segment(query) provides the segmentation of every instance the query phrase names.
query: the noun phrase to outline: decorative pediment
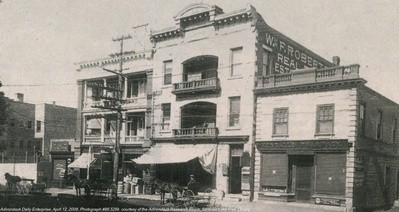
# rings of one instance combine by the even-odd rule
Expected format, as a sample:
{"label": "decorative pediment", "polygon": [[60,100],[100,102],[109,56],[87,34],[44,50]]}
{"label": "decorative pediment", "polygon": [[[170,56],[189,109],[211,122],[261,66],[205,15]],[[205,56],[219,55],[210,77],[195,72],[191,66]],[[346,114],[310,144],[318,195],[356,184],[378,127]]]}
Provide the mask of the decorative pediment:
{"label": "decorative pediment", "polygon": [[213,11],[215,11],[215,14],[219,14],[223,13],[223,11],[222,9],[215,5],[211,5],[200,3],[198,4],[192,4],[188,6],[179,12],[174,18],[176,20],[177,20],[188,17],[197,15],[198,14],[207,13]]}

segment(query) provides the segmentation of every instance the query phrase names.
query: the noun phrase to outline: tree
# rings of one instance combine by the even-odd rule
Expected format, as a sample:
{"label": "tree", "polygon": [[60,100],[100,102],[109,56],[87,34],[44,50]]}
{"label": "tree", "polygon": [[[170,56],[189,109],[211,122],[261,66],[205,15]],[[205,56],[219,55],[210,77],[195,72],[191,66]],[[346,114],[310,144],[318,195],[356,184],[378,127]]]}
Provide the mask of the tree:
{"label": "tree", "polygon": [[[2,92],[0,92],[0,125],[2,125],[6,123],[6,110],[7,106],[6,101],[4,95],[4,93]],[[1,80],[0,82],[0,88],[2,85]]]}

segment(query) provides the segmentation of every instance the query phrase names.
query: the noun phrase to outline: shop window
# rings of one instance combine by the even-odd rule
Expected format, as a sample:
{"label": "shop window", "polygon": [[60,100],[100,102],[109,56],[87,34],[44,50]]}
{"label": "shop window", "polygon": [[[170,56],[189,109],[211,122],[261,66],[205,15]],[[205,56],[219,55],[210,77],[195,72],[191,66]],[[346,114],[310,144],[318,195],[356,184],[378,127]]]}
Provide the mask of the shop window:
{"label": "shop window", "polygon": [[397,125],[397,118],[395,118],[393,119],[392,132],[392,142],[395,143],[396,143]]}
{"label": "shop window", "polygon": [[316,154],[315,175],[316,175],[315,184],[315,193],[320,194],[332,195],[336,195],[345,196],[346,167],[346,153],[338,153],[332,154],[324,153],[320,153]]}
{"label": "shop window", "polygon": [[166,104],[162,104],[162,117],[161,130],[169,130],[170,122],[171,106],[171,104],[169,103],[164,103]]}
{"label": "shop window", "polygon": [[238,127],[240,124],[240,97],[231,97],[229,98],[230,104],[229,121],[229,126],[232,127]]}
{"label": "shop window", "polygon": [[382,111],[378,111],[377,116],[377,124],[376,128],[377,132],[376,135],[376,139],[377,139],[381,140],[382,138],[382,118],[383,116]]}
{"label": "shop window", "polygon": [[287,192],[287,187],[289,178],[288,165],[288,156],[285,154],[262,154],[261,161],[261,174],[260,185],[262,190],[265,191],[283,192]]}
{"label": "shop window", "polygon": [[278,109],[274,109],[273,116],[273,135],[288,135],[288,108],[276,108]]}
{"label": "shop window", "polygon": [[361,103],[359,106],[359,129],[360,135],[365,135],[365,127],[366,111],[365,112],[366,108],[366,107],[364,103]]}
{"label": "shop window", "polygon": [[163,63],[164,79],[163,84],[166,85],[172,84],[172,60],[168,60],[170,61],[164,61]]}
{"label": "shop window", "polygon": [[334,105],[321,105],[317,106],[317,117],[316,134],[326,134],[330,135],[334,134]]}
{"label": "shop window", "polygon": [[231,49],[231,76],[239,76],[242,74],[241,71],[243,63],[243,48],[241,47],[237,47],[239,48],[235,48]]}

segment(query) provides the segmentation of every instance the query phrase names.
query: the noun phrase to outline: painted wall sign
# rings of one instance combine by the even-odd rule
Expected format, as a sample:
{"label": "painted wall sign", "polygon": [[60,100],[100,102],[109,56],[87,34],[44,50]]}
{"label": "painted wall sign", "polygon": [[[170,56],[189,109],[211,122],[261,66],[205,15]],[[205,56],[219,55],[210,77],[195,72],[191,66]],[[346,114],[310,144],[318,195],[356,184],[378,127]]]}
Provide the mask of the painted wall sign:
{"label": "painted wall sign", "polygon": [[63,141],[51,141],[51,147],[50,151],[55,152],[68,152],[69,150],[69,141],[67,140]]}
{"label": "painted wall sign", "polygon": [[265,45],[273,50],[273,53],[277,53],[274,59],[274,73],[288,73],[292,70],[307,68],[313,68],[311,67],[322,68],[326,65],[319,61],[302,49],[298,48],[286,41],[279,39],[278,37],[266,32],[265,35],[265,41],[264,45]]}

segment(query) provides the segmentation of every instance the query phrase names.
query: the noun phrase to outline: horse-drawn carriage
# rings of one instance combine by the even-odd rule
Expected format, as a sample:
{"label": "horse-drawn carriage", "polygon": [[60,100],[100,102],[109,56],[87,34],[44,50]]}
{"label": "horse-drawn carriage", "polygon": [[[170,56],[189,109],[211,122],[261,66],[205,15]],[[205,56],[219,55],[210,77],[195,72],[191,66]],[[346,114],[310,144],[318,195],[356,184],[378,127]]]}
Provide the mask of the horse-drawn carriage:
{"label": "horse-drawn carriage", "polygon": [[7,182],[6,192],[12,194],[10,193],[15,193],[19,194],[26,195],[30,193],[44,193],[45,189],[46,189],[46,185],[43,181],[43,183],[34,183],[34,179],[30,179],[22,178],[18,176],[14,176],[8,173],[5,173],[5,178]]}
{"label": "horse-drawn carriage", "polygon": [[81,189],[84,189],[85,194],[88,195],[102,195],[106,197],[110,200],[115,200],[117,197],[117,186],[113,182],[112,180],[100,179],[96,179],[92,180],[88,179],[81,179],[77,177],[74,175],[67,175],[65,180],[72,183],[76,191],[76,196],[80,196],[82,194]]}

